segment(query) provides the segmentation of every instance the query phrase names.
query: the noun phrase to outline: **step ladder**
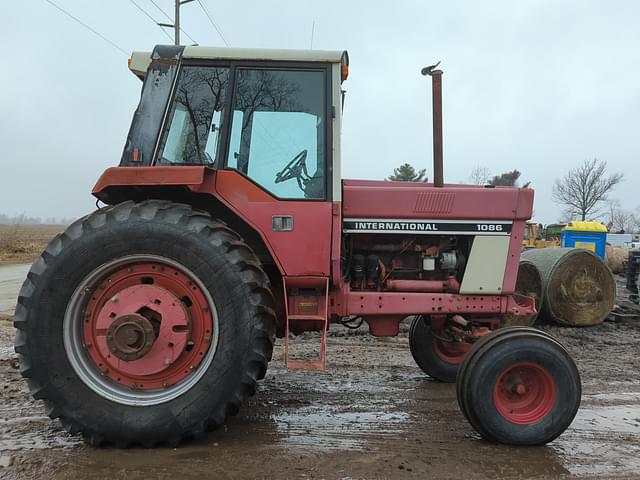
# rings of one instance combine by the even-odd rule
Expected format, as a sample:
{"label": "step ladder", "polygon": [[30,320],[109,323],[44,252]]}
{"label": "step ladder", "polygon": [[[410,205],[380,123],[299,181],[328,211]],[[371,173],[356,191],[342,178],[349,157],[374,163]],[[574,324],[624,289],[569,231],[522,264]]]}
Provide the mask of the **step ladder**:
{"label": "step ladder", "polygon": [[[283,278],[285,309],[285,365],[288,370],[302,370],[325,371],[325,359],[329,314],[328,310],[329,304],[329,277],[314,277],[310,276],[294,277],[289,276]],[[298,330],[320,331],[320,347],[317,359],[311,360],[291,359],[289,351],[289,332]]]}

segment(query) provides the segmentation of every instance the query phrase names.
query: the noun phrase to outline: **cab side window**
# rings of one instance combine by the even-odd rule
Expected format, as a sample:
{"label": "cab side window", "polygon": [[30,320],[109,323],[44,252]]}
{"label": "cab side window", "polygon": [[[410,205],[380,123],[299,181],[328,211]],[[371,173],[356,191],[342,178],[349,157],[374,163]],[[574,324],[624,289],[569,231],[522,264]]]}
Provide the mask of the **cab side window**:
{"label": "cab side window", "polygon": [[326,154],[325,149],[327,121],[326,116],[325,70],[295,70],[251,68],[238,68],[236,72],[227,167],[237,170],[279,198],[290,199],[326,199]]}
{"label": "cab side window", "polygon": [[183,66],[176,88],[175,98],[170,115],[170,125],[163,141],[163,146],[158,164],[213,164],[216,158],[220,136],[221,121],[224,117],[223,111],[228,80],[228,68],[192,66]]}

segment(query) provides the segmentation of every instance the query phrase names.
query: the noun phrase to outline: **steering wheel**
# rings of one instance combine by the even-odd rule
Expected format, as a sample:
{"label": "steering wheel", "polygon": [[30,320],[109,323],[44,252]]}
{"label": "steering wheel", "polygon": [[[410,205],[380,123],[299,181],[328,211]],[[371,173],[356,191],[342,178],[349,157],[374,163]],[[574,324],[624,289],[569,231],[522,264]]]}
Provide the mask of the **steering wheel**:
{"label": "steering wheel", "polygon": [[301,190],[304,191],[307,183],[311,178],[308,173],[306,164],[306,160],[308,151],[305,149],[299,153],[279,172],[275,175],[275,184],[280,183],[294,178],[296,179]]}

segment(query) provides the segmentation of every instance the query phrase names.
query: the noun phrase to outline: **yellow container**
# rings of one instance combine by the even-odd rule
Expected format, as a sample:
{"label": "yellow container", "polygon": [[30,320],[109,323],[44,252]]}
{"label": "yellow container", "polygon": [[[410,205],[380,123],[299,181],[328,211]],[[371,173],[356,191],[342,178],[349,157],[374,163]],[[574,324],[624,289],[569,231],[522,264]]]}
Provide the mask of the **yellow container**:
{"label": "yellow container", "polygon": [[600,222],[590,221],[572,221],[565,227],[565,230],[588,231],[593,232],[608,232],[607,227]]}

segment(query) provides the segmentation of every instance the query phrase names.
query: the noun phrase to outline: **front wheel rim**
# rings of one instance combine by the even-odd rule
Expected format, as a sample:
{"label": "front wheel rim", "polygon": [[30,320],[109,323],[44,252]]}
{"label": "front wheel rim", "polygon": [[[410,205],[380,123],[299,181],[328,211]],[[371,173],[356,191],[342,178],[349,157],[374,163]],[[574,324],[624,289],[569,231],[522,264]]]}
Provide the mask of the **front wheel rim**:
{"label": "front wheel rim", "polygon": [[542,421],[551,411],[555,405],[557,397],[557,388],[555,380],[547,369],[535,363],[526,363],[522,362],[511,366],[503,371],[499,376],[494,386],[493,397],[495,406],[500,415],[511,423],[523,425],[531,425]]}
{"label": "front wheel rim", "polygon": [[219,331],[217,312],[209,291],[195,274],[174,260],[155,255],[140,254],[122,257],[103,264],[84,278],[71,297],[66,310],[63,325],[64,344],[68,359],[79,378],[96,393],[102,397],[120,404],[146,406],[167,402],[187,392],[201,379],[213,361],[218,343]]}

